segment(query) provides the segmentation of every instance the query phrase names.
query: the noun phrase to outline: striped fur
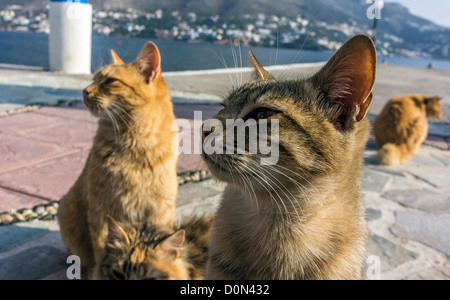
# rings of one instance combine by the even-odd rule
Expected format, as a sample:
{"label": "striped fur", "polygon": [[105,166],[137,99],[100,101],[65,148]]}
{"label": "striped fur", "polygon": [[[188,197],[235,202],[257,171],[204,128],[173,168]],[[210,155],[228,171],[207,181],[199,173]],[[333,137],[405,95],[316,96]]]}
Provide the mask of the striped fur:
{"label": "striped fur", "polygon": [[101,278],[112,280],[202,280],[207,260],[208,245],[211,226],[211,217],[205,217],[197,219],[189,219],[174,228],[168,227],[155,226],[149,223],[129,224],[121,224],[109,219],[109,234],[105,248],[102,253],[101,266]]}
{"label": "striped fur", "polygon": [[[373,43],[368,36],[360,35],[347,42],[320,72],[308,79],[277,79],[270,76],[254,58],[253,63],[257,79],[232,92],[224,102],[224,109],[214,118],[225,124],[227,119],[279,120],[278,146],[280,154],[278,164],[270,166],[259,164],[264,154],[228,154],[220,155],[203,153],[204,160],[215,177],[228,183],[214,221],[205,279],[254,280],[307,279],[360,279],[365,249],[366,231],[360,179],[362,174],[363,152],[368,137],[370,125],[365,117],[371,101],[376,69],[376,51]],[[225,132],[219,136],[227,144]],[[269,139],[274,133],[269,125]]]}

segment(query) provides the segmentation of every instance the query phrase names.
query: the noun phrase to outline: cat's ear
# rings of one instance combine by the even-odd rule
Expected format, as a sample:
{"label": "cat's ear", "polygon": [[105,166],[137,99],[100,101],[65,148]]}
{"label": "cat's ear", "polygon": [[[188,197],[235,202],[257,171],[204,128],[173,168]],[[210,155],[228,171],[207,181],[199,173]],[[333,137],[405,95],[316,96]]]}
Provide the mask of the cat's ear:
{"label": "cat's ear", "polygon": [[357,35],[344,44],[340,49],[330,60],[312,79],[315,84],[319,86],[325,97],[333,109],[340,112],[332,120],[335,126],[345,131],[349,128],[352,123],[361,121],[366,115],[369,109],[373,96],[372,92],[375,82],[377,58],[375,44],[369,36],[365,35]]}
{"label": "cat's ear", "polygon": [[440,101],[441,99],[442,101],[442,98],[438,96],[433,96],[435,97],[428,97],[424,98],[424,100],[423,101],[425,105],[434,104]]}
{"label": "cat's ear", "polygon": [[178,231],[166,238],[161,244],[162,249],[171,256],[175,258],[177,258],[180,256],[183,244],[184,244],[185,236],[185,230],[178,230]]}
{"label": "cat's ear", "polygon": [[111,49],[111,64],[116,65],[123,65],[124,63],[123,61],[113,49]]}
{"label": "cat's ear", "polygon": [[250,51],[250,55],[251,63],[254,69],[253,78],[255,79],[259,79],[268,80],[273,79],[273,76],[268,73],[259,62],[254,55],[252,51]]}
{"label": "cat's ear", "polygon": [[161,71],[161,58],[159,50],[157,46],[152,42],[148,42],[143,48],[140,53],[134,64],[136,65],[141,73],[145,79],[147,84],[153,81],[160,75]]}
{"label": "cat's ear", "polygon": [[111,244],[115,244],[116,242],[123,243],[124,243],[128,245],[130,242],[126,233],[122,226],[117,223],[112,217],[108,216],[107,218],[108,232],[107,242]]}

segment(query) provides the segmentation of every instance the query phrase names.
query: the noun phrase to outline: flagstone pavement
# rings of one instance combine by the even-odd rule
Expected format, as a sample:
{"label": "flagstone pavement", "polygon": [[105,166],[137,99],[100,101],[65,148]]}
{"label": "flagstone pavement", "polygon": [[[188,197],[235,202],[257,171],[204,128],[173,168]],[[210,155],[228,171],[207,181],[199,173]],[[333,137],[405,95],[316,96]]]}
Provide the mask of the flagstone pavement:
{"label": "flagstone pavement", "polygon": [[[365,279],[450,279],[450,125],[446,118],[443,122],[430,124],[430,133],[425,144],[414,158],[402,166],[390,168],[375,165],[373,160],[376,150],[373,139],[369,141],[365,154],[365,164],[363,180],[364,201],[370,235],[367,246],[367,265],[364,273]],[[81,104],[74,103],[71,107],[46,106],[29,111],[5,116],[0,119],[0,213],[15,211],[59,200],[68,190],[80,174],[92,143],[97,126],[97,122]],[[67,279],[66,273],[69,266],[56,221],[34,221],[0,226],[0,279]],[[177,218],[181,219],[185,216],[215,212],[225,185],[209,178],[202,181],[182,185],[179,192]],[[194,111],[202,111],[204,119],[210,118],[221,109],[216,99],[207,103],[200,101],[174,105],[177,118],[194,119]],[[206,168],[198,155],[181,155],[178,167],[179,173]],[[169,85],[189,86],[187,76],[169,76]],[[449,81],[434,88],[435,92],[450,95]],[[188,93],[199,94],[194,83],[192,87],[178,93],[184,97]],[[22,104],[4,101],[3,108],[9,105],[9,109],[22,108]],[[380,93],[387,94],[386,87],[380,86]],[[0,91],[3,72],[0,67]],[[450,72],[437,72],[439,76],[443,74],[448,76]],[[376,274],[378,261],[381,274]],[[209,82],[213,76],[209,74],[205,80]],[[444,116],[449,116],[448,105]],[[387,85],[388,81],[382,81],[382,85]]]}

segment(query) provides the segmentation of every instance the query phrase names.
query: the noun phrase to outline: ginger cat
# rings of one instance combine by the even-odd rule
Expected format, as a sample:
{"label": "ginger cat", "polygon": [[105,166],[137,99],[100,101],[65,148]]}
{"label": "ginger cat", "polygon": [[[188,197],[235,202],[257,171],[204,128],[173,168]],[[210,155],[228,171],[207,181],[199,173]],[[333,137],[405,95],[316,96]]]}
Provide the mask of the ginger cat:
{"label": "ginger cat", "polygon": [[74,254],[80,256],[82,264],[88,267],[90,278],[97,278],[99,271],[98,264],[108,233],[107,215],[121,222],[151,222],[158,226],[171,226],[173,222],[178,184],[176,170],[177,156],[170,146],[177,133],[170,129],[175,118],[169,92],[161,74],[161,59],[159,51],[155,44],[147,42],[135,62],[125,65],[113,51],[113,65],[106,66],[95,74],[93,83],[84,90],[84,102],[93,115],[99,117],[99,125],[93,146],[81,176],[61,202],[58,215],[62,239],[70,255]]}
{"label": "ginger cat", "polygon": [[108,229],[109,233],[101,262],[101,273],[103,279],[118,280],[199,280],[203,279],[205,267],[206,267],[208,246],[212,222],[210,216],[197,219],[189,219],[174,228],[155,226],[149,223],[127,224],[118,224],[111,217],[108,221]]}
{"label": "ginger cat", "polygon": [[[232,92],[223,103],[225,109],[213,118],[224,124],[227,119],[256,120],[260,125],[262,120],[279,121],[279,161],[273,165],[261,165],[260,160],[265,154],[211,154],[203,153],[203,158],[214,176],[228,184],[213,224],[208,262],[205,279],[216,280],[358,279],[362,278],[362,270],[365,254],[366,228],[360,182],[363,164],[363,152],[369,134],[370,124],[365,117],[371,102],[376,70],[376,52],[373,41],[367,35],[358,35],[347,42],[316,75],[306,79],[274,79],[251,55],[257,79]],[[216,132],[218,126],[210,130],[203,128],[204,144],[212,134],[217,141],[227,145],[225,132]],[[270,124],[268,136],[275,132]],[[250,144],[251,137],[246,136],[246,143]]]}
{"label": "ginger cat", "polygon": [[390,100],[375,120],[374,125],[374,134],[377,145],[380,149],[375,159],[377,164],[389,166],[394,166],[405,163],[410,157],[416,153],[425,140],[428,134],[428,123],[427,118],[431,120],[436,120],[441,118],[442,109],[439,97],[430,97],[423,95],[412,95],[403,97],[397,97]]}

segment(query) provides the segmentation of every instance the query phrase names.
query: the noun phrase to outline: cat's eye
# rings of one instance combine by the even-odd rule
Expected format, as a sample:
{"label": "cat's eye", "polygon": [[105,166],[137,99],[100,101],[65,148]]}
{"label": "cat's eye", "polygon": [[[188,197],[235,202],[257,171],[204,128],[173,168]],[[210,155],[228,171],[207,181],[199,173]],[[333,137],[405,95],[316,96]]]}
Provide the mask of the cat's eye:
{"label": "cat's eye", "polygon": [[116,78],[107,78],[109,79],[105,80],[103,84],[105,85],[109,85],[119,80],[115,79]]}
{"label": "cat's eye", "polygon": [[249,119],[262,120],[267,119],[279,113],[279,111],[271,110],[273,109],[263,108],[259,108],[255,110],[247,115],[244,119],[244,121],[248,120]]}

